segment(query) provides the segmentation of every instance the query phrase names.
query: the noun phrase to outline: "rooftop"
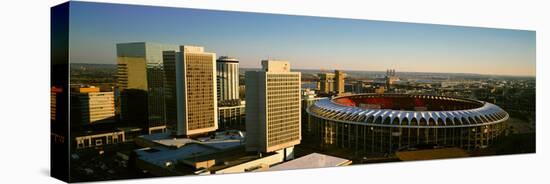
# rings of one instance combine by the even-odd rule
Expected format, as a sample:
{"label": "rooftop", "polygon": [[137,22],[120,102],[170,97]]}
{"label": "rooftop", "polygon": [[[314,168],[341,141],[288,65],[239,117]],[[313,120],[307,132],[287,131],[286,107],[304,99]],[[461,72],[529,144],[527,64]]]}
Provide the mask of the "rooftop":
{"label": "rooftop", "polygon": [[235,130],[228,130],[221,132],[217,132],[213,135],[208,137],[203,137],[195,139],[187,138],[177,138],[172,136],[169,132],[139,136],[139,138],[147,142],[156,143],[156,145],[163,146],[167,147],[180,148],[190,143],[197,143],[217,149],[226,149],[230,148],[244,144],[245,134],[244,132]]}
{"label": "rooftop", "polygon": [[[216,160],[216,164],[207,170],[213,171],[217,171],[255,160],[261,158],[258,154],[251,152],[246,152],[244,147],[239,147],[239,148],[226,151],[219,152],[208,154],[202,155],[194,159],[199,160],[207,160],[212,159]],[[263,157],[270,156],[276,153],[263,153]]]}
{"label": "rooftop", "polygon": [[143,148],[135,151],[139,159],[140,159],[158,166],[165,167],[167,162],[176,163],[177,160],[196,157],[207,154],[213,153],[220,150],[218,150],[205,145],[192,143],[180,148],[176,149],[171,149],[164,147]]}
{"label": "rooftop", "polygon": [[172,147],[179,148],[189,143],[198,142],[194,140],[187,138],[176,138],[172,137],[170,133],[166,132],[167,133],[161,133],[145,135],[139,136],[139,138],[143,139],[143,140],[159,144],[160,145],[168,147]]}
{"label": "rooftop", "polygon": [[341,166],[350,165],[352,161],[342,158],[326,155],[318,153],[312,153],[302,157],[286,162],[276,165],[266,170],[270,171],[274,171],[285,170],[296,169],[317,168],[328,167]]}
{"label": "rooftop", "polygon": [[311,106],[307,108],[307,112],[311,115],[321,118],[345,123],[352,122],[364,123],[375,126],[426,127],[440,128],[447,127],[469,127],[480,126],[499,123],[507,120],[510,116],[504,110],[493,104],[485,102],[460,98],[430,95],[387,94],[358,94],[338,97],[331,99],[321,99]]}
{"label": "rooftop", "polygon": [[386,109],[399,110],[416,111],[420,108],[424,111],[437,111],[460,110],[479,108],[484,105],[482,102],[473,100],[440,96],[418,95],[392,94],[365,94],[361,95],[353,95],[335,98],[333,101],[338,104],[345,106],[359,107],[369,109],[373,108],[378,109]]}
{"label": "rooftop", "polygon": [[226,62],[233,63],[237,63],[240,61],[237,59],[232,57],[226,56],[220,56],[217,60],[217,62]]}
{"label": "rooftop", "polygon": [[204,160],[209,158],[213,155],[222,156],[229,158],[235,156],[243,156],[239,153],[231,150],[235,148],[243,147],[244,143],[245,133],[240,131],[232,130],[227,130],[229,131],[217,132],[211,136],[194,139],[184,138],[173,138],[170,133],[162,133],[139,136],[140,141],[149,142],[142,145],[152,145],[152,146],[136,150],[135,151],[138,158],[146,162],[162,167],[170,167],[180,161],[186,160],[194,162]]}
{"label": "rooftop", "polygon": [[219,149],[227,149],[238,146],[243,145],[244,145],[245,141],[245,132],[241,131],[231,130],[227,130],[229,131],[216,132],[214,136],[198,138],[197,140],[202,144],[213,147]]}

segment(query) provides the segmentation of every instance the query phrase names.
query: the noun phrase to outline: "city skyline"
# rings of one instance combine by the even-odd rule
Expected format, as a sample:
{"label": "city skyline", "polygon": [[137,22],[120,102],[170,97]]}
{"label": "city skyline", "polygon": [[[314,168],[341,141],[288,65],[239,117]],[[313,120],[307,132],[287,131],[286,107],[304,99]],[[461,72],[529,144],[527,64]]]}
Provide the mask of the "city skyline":
{"label": "city skyline", "polygon": [[534,70],[528,61],[534,60],[534,32],[329,18],[126,5],[79,2],[68,2],[52,8],[52,26],[50,102],[52,176],[66,182],[74,182],[174,176],[209,175],[395,162],[530,153],[536,153],[536,77],[507,77],[502,75],[527,75]]}
{"label": "city skyline", "polygon": [[138,41],[168,44],[204,45],[220,55],[228,55],[240,59],[242,68],[260,68],[256,61],[267,58],[289,60],[294,61],[294,68],[307,69],[328,69],[381,71],[387,68],[395,68],[400,71],[451,73],[476,73],[481,74],[535,76],[535,32],[531,31],[453,26],[330,18],[254,13],[142,6],[131,6],[111,4],[97,4],[81,2],[75,2],[72,7],[76,10],[71,12],[70,28],[71,62],[82,63],[115,64],[116,54],[113,49],[117,43],[133,42]]}

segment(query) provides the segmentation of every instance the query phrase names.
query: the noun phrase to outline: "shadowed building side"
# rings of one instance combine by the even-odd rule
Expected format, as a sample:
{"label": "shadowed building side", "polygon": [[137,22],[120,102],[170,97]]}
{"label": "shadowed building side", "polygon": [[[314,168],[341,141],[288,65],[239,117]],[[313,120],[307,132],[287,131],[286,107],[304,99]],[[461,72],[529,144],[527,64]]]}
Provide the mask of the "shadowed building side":
{"label": "shadowed building side", "polygon": [[[120,117],[121,121],[130,126],[137,126],[141,127],[148,133],[164,132],[166,124],[166,117],[164,95],[164,64],[162,52],[168,50],[178,50],[177,46],[144,42],[137,42],[133,43],[121,43],[117,44],[117,86],[120,96],[117,100],[117,112],[120,112]],[[144,109],[137,109],[138,107],[130,107],[128,103],[134,103],[141,104],[139,107],[141,107],[145,104]],[[136,92],[139,90],[143,91],[146,95],[144,96]],[[138,115],[145,119],[139,119],[132,117]],[[145,112],[143,116],[137,114]],[[124,92],[131,89],[133,92]],[[138,96],[128,96],[134,94]],[[132,99],[133,102],[127,99]]]}

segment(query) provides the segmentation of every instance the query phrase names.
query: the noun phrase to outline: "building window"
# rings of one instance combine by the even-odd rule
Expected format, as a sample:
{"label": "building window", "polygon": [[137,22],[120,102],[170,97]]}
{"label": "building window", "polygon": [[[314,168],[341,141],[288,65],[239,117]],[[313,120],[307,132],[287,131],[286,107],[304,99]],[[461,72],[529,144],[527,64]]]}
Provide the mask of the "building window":
{"label": "building window", "polygon": [[103,143],[101,139],[96,139],[95,141],[95,145],[98,146],[102,145],[102,143]]}

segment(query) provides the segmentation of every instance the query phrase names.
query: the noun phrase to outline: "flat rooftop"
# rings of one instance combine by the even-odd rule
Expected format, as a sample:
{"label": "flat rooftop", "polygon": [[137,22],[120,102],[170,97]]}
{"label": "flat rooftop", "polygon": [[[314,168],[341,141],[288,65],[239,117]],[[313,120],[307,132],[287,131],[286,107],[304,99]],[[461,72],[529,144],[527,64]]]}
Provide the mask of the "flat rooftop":
{"label": "flat rooftop", "polygon": [[206,146],[199,144],[193,143],[177,149],[173,149],[162,147],[144,148],[136,150],[135,151],[138,158],[145,161],[150,163],[156,165],[163,167],[165,166],[166,162],[176,163],[177,160],[189,158],[197,157],[201,155],[213,153],[219,150]]}
{"label": "flat rooftop", "polygon": [[158,133],[156,134],[152,134],[139,136],[139,138],[141,138],[147,141],[151,142],[156,143],[163,146],[179,148],[189,143],[197,142],[195,140],[187,138],[176,138],[172,137],[170,133]]}
{"label": "flat rooftop", "polygon": [[198,138],[194,139],[188,138],[177,138],[173,137],[170,133],[161,133],[146,135],[139,136],[139,138],[147,142],[156,143],[155,145],[157,145],[169,147],[180,148],[190,143],[198,143],[218,149],[222,150],[232,148],[237,146],[244,145],[245,137],[245,133],[241,131],[231,130],[226,131],[217,132],[212,136]]}
{"label": "flat rooftop", "polygon": [[[208,169],[210,171],[217,171],[255,160],[261,158],[258,154],[251,152],[246,152],[244,146],[237,149],[235,149],[203,155],[194,159],[199,160],[207,160],[212,159],[216,160],[216,164]],[[274,155],[276,153],[263,153],[263,157]]]}
{"label": "flat rooftop", "polygon": [[311,153],[311,154],[297,158],[293,160],[286,162],[271,167],[266,171],[272,171],[289,170],[296,169],[317,168],[328,167],[341,166],[350,165],[352,161],[342,158],[326,155],[318,153]]}
{"label": "flat rooftop", "polygon": [[231,150],[235,148],[243,147],[244,151],[244,132],[238,131],[225,131],[221,132],[217,132],[211,136],[194,139],[186,138],[175,138],[170,135],[170,133],[162,133],[139,136],[140,139],[154,143],[153,146],[135,150],[138,158],[144,161],[163,167],[165,167],[167,162],[175,163],[179,160],[202,160],[209,158],[213,155],[225,157],[231,157],[235,155],[241,156],[239,152],[231,151],[228,152],[224,150]]}

